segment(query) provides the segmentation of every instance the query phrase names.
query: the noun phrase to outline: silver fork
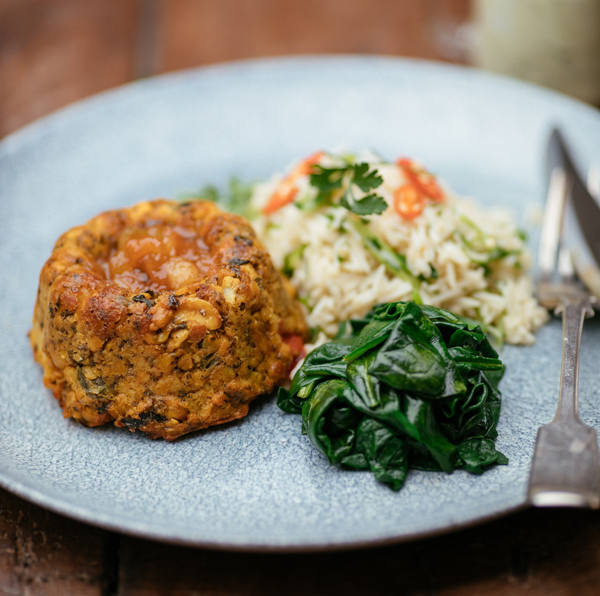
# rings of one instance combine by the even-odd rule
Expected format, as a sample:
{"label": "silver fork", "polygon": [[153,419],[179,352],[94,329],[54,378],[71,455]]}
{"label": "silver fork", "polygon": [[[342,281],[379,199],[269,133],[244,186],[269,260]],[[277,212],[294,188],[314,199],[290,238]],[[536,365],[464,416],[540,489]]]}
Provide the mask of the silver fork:
{"label": "silver fork", "polygon": [[555,314],[562,313],[563,327],[563,343],[561,376],[558,409],[552,422],[539,428],[529,481],[528,496],[531,503],[536,506],[600,507],[600,464],[596,431],[580,420],[578,413],[578,370],[580,342],[584,318],[593,316],[592,299],[575,277],[570,253],[565,244],[562,230],[569,183],[562,168],[554,168],[551,177],[540,245],[539,257],[540,273],[537,290],[539,302],[546,308],[553,309]]}

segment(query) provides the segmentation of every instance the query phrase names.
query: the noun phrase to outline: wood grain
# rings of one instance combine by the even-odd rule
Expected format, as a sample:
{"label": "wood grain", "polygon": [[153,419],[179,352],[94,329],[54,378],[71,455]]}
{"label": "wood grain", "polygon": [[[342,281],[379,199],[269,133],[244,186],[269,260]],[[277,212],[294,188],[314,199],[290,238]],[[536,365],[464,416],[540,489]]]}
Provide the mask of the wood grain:
{"label": "wood grain", "polygon": [[[322,53],[357,53],[401,55],[441,60],[440,50],[434,42],[434,26],[438,17],[466,18],[469,11],[469,0],[454,0],[450,3],[430,0],[240,0],[219,2],[214,0],[169,0],[163,3],[163,27],[161,36],[162,56],[161,70],[169,70],[234,59],[287,54]],[[445,12],[441,15],[435,8],[444,3]]]}
{"label": "wood grain", "polygon": [[0,0],[0,137],[35,119],[76,100],[132,80],[134,74],[138,5],[139,0]]}
{"label": "wood grain", "polygon": [[75,594],[101,596],[213,595],[276,596],[283,594],[291,596],[382,596],[392,594],[436,594],[442,596],[500,596],[505,594],[529,596],[596,596],[600,584],[600,513],[578,510],[530,510],[477,527],[442,536],[400,545],[342,552],[303,554],[259,554],[212,551],[167,545],[105,532],[46,511],[0,491],[0,594],[24,596]]}
{"label": "wood grain", "polygon": [[442,596],[500,596],[505,594],[535,596],[590,596],[598,594],[600,585],[600,515],[594,512],[575,510],[530,510],[486,525],[439,537],[395,546],[346,552],[284,555],[213,552],[158,544],[127,537],[122,538],[119,577],[119,594],[125,596],[150,596],[166,593],[176,596],[199,594],[206,596],[228,595],[297,596],[331,596],[344,595],[379,596],[391,594],[438,594]]}
{"label": "wood grain", "polygon": [[102,596],[112,584],[111,546],[115,539],[108,533],[52,513],[22,500],[0,489],[0,594],[36,596],[64,596],[70,594],[86,596]]}
{"label": "wood grain", "polygon": [[[51,0],[0,0],[0,138],[35,119],[74,101],[132,80],[141,72],[147,74],[230,60],[285,54],[322,53],[373,53],[444,59],[443,53],[435,41],[434,29],[445,19],[458,22],[469,14],[469,0]],[[157,18],[152,32],[152,22],[140,21],[143,14],[152,19],[155,12]],[[148,47],[151,39],[155,47]]]}

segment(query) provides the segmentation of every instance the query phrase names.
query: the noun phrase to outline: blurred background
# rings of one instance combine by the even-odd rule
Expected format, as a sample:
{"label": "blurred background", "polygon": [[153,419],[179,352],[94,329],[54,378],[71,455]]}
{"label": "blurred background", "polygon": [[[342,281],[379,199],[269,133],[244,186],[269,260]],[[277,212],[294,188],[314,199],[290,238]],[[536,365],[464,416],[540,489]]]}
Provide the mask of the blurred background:
{"label": "blurred background", "polygon": [[600,105],[600,0],[0,0],[0,137],[68,103],[136,79],[173,70],[240,59],[280,55],[327,53],[359,53],[404,56],[474,65],[555,88],[595,105]]}

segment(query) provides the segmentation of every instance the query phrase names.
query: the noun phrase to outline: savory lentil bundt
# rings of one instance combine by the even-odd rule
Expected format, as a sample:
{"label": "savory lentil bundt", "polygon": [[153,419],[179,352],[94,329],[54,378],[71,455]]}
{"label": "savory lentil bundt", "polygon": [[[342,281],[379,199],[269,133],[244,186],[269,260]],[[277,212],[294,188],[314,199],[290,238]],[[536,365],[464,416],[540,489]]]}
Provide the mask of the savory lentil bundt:
{"label": "savory lentil bundt", "polygon": [[247,221],[238,216],[221,212],[213,203],[199,200],[183,204],[174,201],[158,200],[104,213],[62,235],[42,270],[30,339],[34,355],[44,370],[44,384],[53,391],[67,416],[93,427],[113,421],[116,426],[142,431],[152,438],[175,439],[185,433],[244,417],[253,398],[269,392],[285,380],[307,337],[307,327],[300,310]]}

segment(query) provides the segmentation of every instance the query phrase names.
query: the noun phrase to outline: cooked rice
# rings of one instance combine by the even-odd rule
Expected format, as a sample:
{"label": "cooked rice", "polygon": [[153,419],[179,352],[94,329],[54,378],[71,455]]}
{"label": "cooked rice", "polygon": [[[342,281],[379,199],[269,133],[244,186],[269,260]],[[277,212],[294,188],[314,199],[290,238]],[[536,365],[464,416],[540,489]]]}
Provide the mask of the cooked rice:
{"label": "cooked rice", "polygon": [[[421,214],[411,221],[403,219],[393,208],[393,191],[406,181],[401,169],[395,164],[385,163],[373,156],[361,157],[380,172],[384,182],[374,191],[386,200],[388,208],[383,214],[369,216],[368,227],[405,258],[409,270],[416,277],[423,276],[418,291],[423,302],[481,322],[499,339],[514,344],[531,344],[534,340],[533,332],[547,320],[547,313],[532,296],[532,282],[526,273],[531,259],[511,214],[499,209],[487,210],[471,200],[456,195],[442,185],[446,196],[444,203],[428,203]],[[295,201],[268,215],[260,216],[252,223],[278,268],[283,269],[286,256],[305,244],[305,248],[290,278],[307,310],[308,324],[323,331],[318,343],[335,335],[340,321],[363,316],[377,303],[413,299],[413,285],[388,272],[365,247],[359,234],[343,221],[350,215],[345,208],[337,206],[308,211],[298,209],[296,202],[316,193],[306,175],[296,182],[299,190]],[[259,209],[267,203],[282,178],[278,176],[255,187],[251,203]],[[487,268],[475,262],[487,259],[495,248],[511,253],[492,261]],[[319,163],[329,168],[343,163],[340,158],[326,154]],[[472,240],[476,241],[478,253],[474,253]]]}

